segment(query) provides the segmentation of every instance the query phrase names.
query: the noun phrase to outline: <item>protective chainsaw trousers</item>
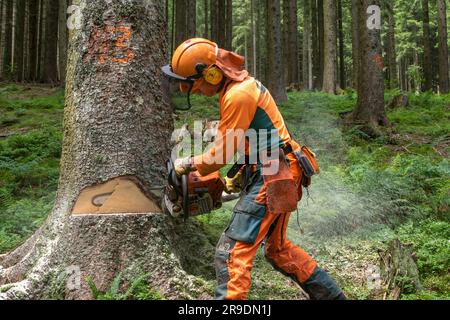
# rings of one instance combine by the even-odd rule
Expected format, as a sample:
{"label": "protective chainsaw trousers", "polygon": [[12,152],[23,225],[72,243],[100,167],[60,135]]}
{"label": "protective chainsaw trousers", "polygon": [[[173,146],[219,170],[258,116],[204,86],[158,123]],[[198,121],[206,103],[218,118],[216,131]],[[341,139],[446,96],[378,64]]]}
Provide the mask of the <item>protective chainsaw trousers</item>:
{"label": "protective chainsaw trousers", "polygon": [[256,171],[251,177],[244,190],[244,194],[235,207],[231,221],[228,227],[222,235],[217,245],[215,257],[215,265],[218,284],[216,292],[216,299],[237,300],[246,299],[251,285],[251,274],[254,256],[259,247],[263,246],[266,259],[280,272],[296,281],[309,295],[311,299],[341,299],[345,297],[332,279],[325,271],[318,267],[316,261],[301,248],[295,245],[286,238],[286,234],[290,213],[276,213],[266,212],[266,207],[261,201],[264,197],[264,184],[260,172]]}

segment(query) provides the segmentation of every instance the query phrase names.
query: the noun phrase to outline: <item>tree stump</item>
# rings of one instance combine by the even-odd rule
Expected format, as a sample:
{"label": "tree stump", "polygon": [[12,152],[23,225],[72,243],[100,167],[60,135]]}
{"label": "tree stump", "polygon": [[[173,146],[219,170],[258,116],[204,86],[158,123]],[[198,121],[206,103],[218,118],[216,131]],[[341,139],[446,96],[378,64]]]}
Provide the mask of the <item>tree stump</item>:
{"label": "tree stump", "polygon": [[421,285],[419,276],[419,272],[414,258],[415,256],[414,249],[412,244],[402,244],[397,238],[389,243],[388,250],[379,252],[380,260],[380,267],[381,275],[387,287],[389,293],[388,296],[391,299],[397,299],[401,293],[412,293],[421,289]]}
{"label": "tree stump", "polygon": [[409,106],[409,100],[407,96],[402,94],[400,95],[394,96],[388,105],[389,110],[390,109],[393,109],[407,107]]}

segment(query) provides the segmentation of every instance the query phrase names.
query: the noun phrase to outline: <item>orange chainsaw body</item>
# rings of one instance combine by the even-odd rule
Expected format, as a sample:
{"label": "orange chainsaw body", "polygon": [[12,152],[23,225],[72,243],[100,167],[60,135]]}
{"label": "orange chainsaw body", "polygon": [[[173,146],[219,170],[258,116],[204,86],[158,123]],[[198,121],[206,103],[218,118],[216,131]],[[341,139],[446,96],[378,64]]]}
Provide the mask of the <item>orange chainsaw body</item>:
{"label": "orange chainsaw body", "polygon": [[220,208],[222,204],[222,194],[225,188],[225,185],[219,172],[212,173],[206,176],[202,176],[197,172],[191,172],[188,177],[189,216],[195,216],[211,212],[212,210]]}

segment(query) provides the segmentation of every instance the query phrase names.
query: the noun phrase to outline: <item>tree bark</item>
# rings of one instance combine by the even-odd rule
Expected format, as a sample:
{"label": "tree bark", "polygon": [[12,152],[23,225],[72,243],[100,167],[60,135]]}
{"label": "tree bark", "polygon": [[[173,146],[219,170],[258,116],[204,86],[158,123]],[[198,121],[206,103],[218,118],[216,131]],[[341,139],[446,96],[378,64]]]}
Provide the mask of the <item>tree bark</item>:
{"label": "tree bark", "polygon": [[286,77],[288,85],[298,83],[299,81],[299,70],[298,47],[298,34],[297,27],[298,23],[297,18],[297,0],[283,0],[284,9],[285,43],[285,59],[284,63],[286,67],[285,69],[287,72]]}
{"label": "tree bark", "polygon": [[255,16],[255,0],[251,0],[250,7],[251,5],[251,18],[252,38],[252,73],[253,77],[257,78],[257,46]]}
{"label": "tree bark", "polygon": [[47,0],[45,13],[46,15],[45,38],[44,43],[45,47],[45,51],[43,71],[43,80],[44,82],[53,84],[58,82],[58,55],[57,57],[58,49],[58,21],[59,5],[59,1],[55,2]]}
{"label": "tree bark", "polygon": [[370,136],[378,136],[378,127],[383,126],[388,124],[384,106],[384,83],[383,70],[384,68],[382,55],[381,36],[381,26],[377,26],[376,21],[381,19],[381,12],[378,16],[376,11],[368,8],[376,5],[380,8],[379,0],[358,0],[359,22],[359,37],[360,41],[359,46],[360,64],[358,82],[358,100],[357,105],[351,116],[353,122],[363,125],[365,130]]}
{"label": "tree bark", "polygon": [[196,37],[196,7],[197,5],[196,0],[188,0],[186,13],[187,34],[187,38],[192,38]]}
{"label": "tree bark", "polygon": [[428,91],[432,90],[433,84],[432,85],[433,79],[433,74],[431,56],[431,42],[430,29],[429,6],[429,0],[422,0],[423,20],[423,45],[424,49],[423,58],[423,65],[424,79],[423,90]]}
{"label": "tree bark", "polygon": [[342,0],[338,0],[338,13],[339,45],[339,78],[341,90],[346,88],[346,80],[345,59],[345,47],[344,43],[345,43],[343,27],[343,15]]}
{"label": "tree bark", "polygon": [[67,9],[67,0],[59,0],[59,15],[58,20],[59,18],[58,29],[58,57],[59,75],[59,79],[61,84],[65,84],[66,73],[67,55],[67,27],[66,23],[67,19],[66,17]]}
{"label": "tree bark", "polygon": [[266,16],[264,12],[266,8],[265,4],[265,0],[254,0],[257,1],[256,10],[256,30],[257,40],[256,44],[257,58],[257,63],[258,67],[257,72],[259,79],[262,83],[266,84],[266,64],[264,63],[266,56],[265,57],[264,43],[263,39],[265,39],[265,34],[266,28],[264,28],[265,19],[263,18]]}
{"label": "tree bark", "polygon": [[336,93],[336,68],[337,64],[336,57],[336,49],[337,45],[336,40],[336,4],[335,0],[324,0],[324,59],[323,87],[323,91],[327,93],[334,94]]}
{"label": "tree bark", "polygon": [[210,0],[210,25],[211,31],[210,40],[217,42],[219,41],[218,34],[218,3],[220,3],[216,0]]}
{"label": "tree bark", "polygon": [[[209,297],[199,280],[183,270],[201,255],[212,259],[214,248],[201,234],[196,223],[180,223],[157,211],[160,195],[151,190],[152,186],[165,184],[165,160],[169,155],[171,146],[167,143],[173,128],[172,110],[162,97],[160,66],[167,62],[166,24],[161,13],[164,3],[160,1],[112,1],[106,5],[103,1],[81,0],[83,18],[81,29],[70,31],[64,122],[64,136],[59,185],[54,209],[44,224],[32,238],[12,253],[0,257],[0,299],[51,298],[84,299],[93,298],[85,278],[90,277],[99,290],[106,291],[115,277],[120,273],[125,290],[137,276],[146,275],[147,282],[169,299],[205,298]],[[112,184],[112,190],[105,202],[91,212],[91,197],[85,197],[101,191],[105,184]],[[49,292],[48,288],[58,288],[57,292]],[[197,245],[207,242],[204,248]]]}
{"label": "tree bark", "polygon": [[175,23],[176,8],[176,4],[175,0],[172,0],[172,5],[171,24],[170,44],[170,50],[169,55],[171,59],[175,49],[175,41],[176,43],[175,36],[176,32],[175,31],[176,26]]}
{"label": "tree bark", "polygon": [[280,0],[266,0],[267,20],[267,75],[268,73],[267,81],[269,90],[277,103],[285,102],[287,99],[286,91],[284,85],[283,67],[281,50],[282,46],[281,39],[281,29],[280,25],[281,19]]}
{"label": "tree bark", "polygon": [[317,89],[322,90],[323,86],[324,63],[324,59],[325,55],[324,48],[325,37],[324,30],[324,0],[317,0],[318,27],[319,54],[319,71],[316,85]]}
{"label": "tree bark", "polygon": [[360,63],[359,58],[360,57],[359,52],[359,19],[358,0],[352,0],[351,6],[352,26],[352,58],[353,64],[352,81],[352,85],[355,90],[358,90],[358,86],[359,66]]}
{"label": "tree bark", "polygon": [[176,0],[175,3],[175,44],[174,48],[176,49],[180,44],[187,40],[187,22],[186,18],[187,4],[188,4],[186,0]]}
{"label": "tree bark", "polygon": [[26,5],[25,0],[15,0],[15,12],[14,45],[14,77],[15,81],[19,82],[23,82],[24,66],[24,33],[25,13],[25,9]]}
{"label": "tree bark", "polygon": [[12,26],[13,18],[13,1],[6,1],[5,6],[6,6],[5,11],[5,31],[4,40],[3,63],[3,77],[7,79],[11,79],[12,56],[13,45],[12,40],[12,34],[13,30]]}
{"label": "tree bark", "polygon": [[449,67],[449,58],[448,41],[447,43],[448,36],[447,29],[446,4],[445,0],[437,0],[438,8],[438,23],[439,45],[439,92],[445,94],[450,92]]}
{"label": "tree bark", "polygon": [[313,81],[313,88],[318,90],[319,86],[318,83],[320,80],[320,57],[319,36],[318,17],[318,13],[317,0],[311,0],[311,12],[312,16],[311,20],[312,28],[312,47]]}
{"label": "tree bark", "polygon": [[209,38],[209,10],[208,8],[209,0],[204,0],[204,26],[205,32],[204,30],[204,35],[203,37],[207,39]]}
{"label": "tree bark", "polygon": [[312,90],[312,66],[311,55],[312,57],[311,50],[312,50],[311,45],[311,0],[304,0],[303,3],[303,49],[302,47],[303,53],[302,67],[303,77],[303,86],[305,89]]}
{"label": "tree bark", "polygon": [[46,0],[39,0],[39,26],[38,31],[39,29],[38,42],[38,52],[37,73],[37,77],[39,81],[43,82],[44,76],[44,65],[45,49],[46,51],[45,44],[46,21]]}
{"label": "tree bark", "polygon": [[228,50],[232,50],[232,42],[233,32],[232,34],[233,26],[233,15],[232,4],[232,0],[226,0],[225,24],[226,25],[225,30],[225,35],[224,48]]}
{"label": "tree bark", "polygon": [[0,80],[4,79],[3,78],[2,70],[3,66],[3,44],[4,36],[3,32],[4,10],[4,1],[2,0],[0,0]]}
{"label": "tree bark", "polygon": [[282,30],[281,34],[282,40],[282,46],[283,64],[284,86],[288,87],[290,83],[289,74],[289,50],[290,52],[289,43],[289,4],[290,0],[283,0],[279,2],[281,7],[282,4]]}
{"label": "tree bark", "polygon": [[388,70],[389,88],[393,89],[398,86],[398,77],[396,57],[395,30],[395,25],[396,25],[394,13],[394,4],[386,1],[386,13],[388,25],[387,35],[386,42],[386,46],[387,48],[386,53],[388,61]]}

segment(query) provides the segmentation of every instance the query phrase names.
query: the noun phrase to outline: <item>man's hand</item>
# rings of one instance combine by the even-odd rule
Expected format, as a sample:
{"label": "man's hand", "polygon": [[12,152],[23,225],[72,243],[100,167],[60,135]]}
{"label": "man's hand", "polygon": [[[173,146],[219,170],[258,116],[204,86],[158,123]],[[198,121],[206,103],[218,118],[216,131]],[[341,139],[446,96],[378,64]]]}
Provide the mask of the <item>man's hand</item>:
{"label": "man's hand", "polygon": [[197,170],[193,162],[193,159],[190,155],[189,157],[181,158],[175,160],[174,165],[176,174],[179,178],[181,176]]}
{"label": "man's hand", "polygon": [[236,177],[231,178],[225,177],[225,183],[226,181],[225,188],[225,192],[229,194],[241,192],[243,187],[243,176],[241,171],[240,171],[234,176]]}

